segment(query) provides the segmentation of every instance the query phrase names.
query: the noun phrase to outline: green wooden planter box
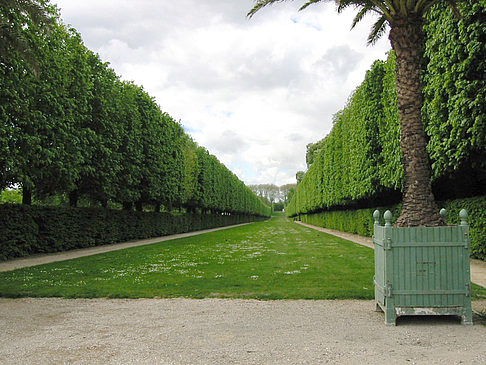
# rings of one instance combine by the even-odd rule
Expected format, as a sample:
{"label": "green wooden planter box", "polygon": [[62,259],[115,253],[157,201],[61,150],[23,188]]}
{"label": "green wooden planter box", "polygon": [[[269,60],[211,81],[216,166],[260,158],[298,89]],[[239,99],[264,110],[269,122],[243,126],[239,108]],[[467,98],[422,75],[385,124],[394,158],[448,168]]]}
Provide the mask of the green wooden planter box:
{"label": "green wooden planter box", "polygon": [[[427,227],[393,227],[391,223],[392,215],[390,211],[385,212],[384,217],[386,223],[383,227],[379,222],[380,212],[376,210],[373,215],[375,220],[373,240],[375,249],[375,300],[377,310],[382,310],[385,314],[385,324],[390,325],[395,325],[397,316],[408,315],[456,315],[461,317],[462,323],[468,325],[472,324],[470,269],[470,250],[469,227],[466,221],[468,213],[463,209],[460,213],[461,224],[457,226]],[[445,217],[445,209],[440,212]]]}

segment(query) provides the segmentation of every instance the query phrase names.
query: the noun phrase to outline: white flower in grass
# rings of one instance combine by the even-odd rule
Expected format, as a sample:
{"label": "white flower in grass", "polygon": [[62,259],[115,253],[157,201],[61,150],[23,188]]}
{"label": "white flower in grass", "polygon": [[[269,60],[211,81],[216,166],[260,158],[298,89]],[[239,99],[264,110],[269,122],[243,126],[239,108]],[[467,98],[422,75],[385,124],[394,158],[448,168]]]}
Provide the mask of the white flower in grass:
{"label": "white flower in grass", "polygon": [[252,276],[251,277],[252,280],[256,280],[260,277],[258,275],[254,275]]}
{"label": "white flower in grass", "polygon": [[288,271],[283,274],[289,275],[298,274],[302,272],[299,270],[295,270],[293,271]]}

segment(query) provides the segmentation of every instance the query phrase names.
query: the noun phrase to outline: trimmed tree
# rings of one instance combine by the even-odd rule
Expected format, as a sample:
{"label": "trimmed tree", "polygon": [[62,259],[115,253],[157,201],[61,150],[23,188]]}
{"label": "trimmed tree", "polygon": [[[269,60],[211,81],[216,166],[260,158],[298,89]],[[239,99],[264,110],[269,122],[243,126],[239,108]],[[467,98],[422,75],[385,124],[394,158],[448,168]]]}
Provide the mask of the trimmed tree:
{"label": "trimmed tree", "polygon": [[[321,2],[335,2],[339,12],[351,6],[355,7],[358,11],[352,24],[353,28],[367,13],[374,13],[380,16],[374,25],[368,38],[368,43],[372,44],[385,33],[386,29],[390,28],[389,39],[396,56],[397,93],[400,121],[402,162],[404,169],[404,180],[403,203],[401,214],[396,223],[397,226],[432,226],[443,225],[444,221],[440,216],[432,191],[431,182],[431,169],[426,147],[426,137],[422,120],[422,112],[423,102],[421,76],[421,64],[423,60],[424,40],[424,17],[434,5],[441,3],[447,3],[454,12],[458,13],[456,6],[461,0],[309,0],[299,9],[302,10],[313,4]],[[248,14],[250,18],[259,10],[266,6],[284,0],[256,0],[255,5]]]}

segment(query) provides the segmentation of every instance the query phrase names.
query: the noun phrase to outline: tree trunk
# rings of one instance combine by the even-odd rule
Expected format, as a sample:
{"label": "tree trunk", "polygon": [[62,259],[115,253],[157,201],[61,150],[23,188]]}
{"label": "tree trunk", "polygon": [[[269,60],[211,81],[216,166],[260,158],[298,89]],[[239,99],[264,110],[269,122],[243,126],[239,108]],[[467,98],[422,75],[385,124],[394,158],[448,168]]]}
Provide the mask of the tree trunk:
{"label": "tree trunk", "polygon": [[404,170],[404,181],[403,204],[401,214],[396,223],[397,226],[435,226],[444,224],[434,199],[431,186],[431,169],[426,148],[427,142],[424,127],[422,121],[422,111],[423,101],[421,79],[421,64],[423,57],[424,38],[422,18],[410,16],[406,18],[396,18],[391,25],[390,36],[391,45],[396,54],[396,64],[398,108],[400,118],[402,163]]}
{"label": "tree trunk", "polygon": [[25,205],[31,205],[32,203],[32,193],[31,189],[24,187],[22,189],[22,204]]}
{"label": "tree trunk", "polygon": [[70,207],[77,207],[79,195],[78,192],[77,188],[76,190],[71,191],[69,194],[69,201]]}

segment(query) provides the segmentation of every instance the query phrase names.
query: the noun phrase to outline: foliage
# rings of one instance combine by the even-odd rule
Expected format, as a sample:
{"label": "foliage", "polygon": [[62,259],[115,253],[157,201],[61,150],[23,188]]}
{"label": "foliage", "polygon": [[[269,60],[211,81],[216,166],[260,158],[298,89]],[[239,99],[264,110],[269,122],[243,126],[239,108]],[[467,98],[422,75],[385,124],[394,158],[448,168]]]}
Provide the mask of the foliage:
{"label": "foliage", "polygon": [[288,222],[281,216],[266,222],[256,223],[226,230],[81,258],[7,272],[0,273],[0,295],[15,297],[23,296],[98,297],[134,298],[147,297],[182,297],[199,298],[208,297],[278,299],[339,299],[362,298],[369,299],[373,297],[373,251],[366,247],[323,233]]}
{"label": "foliage", "polygon": [[33,51],[37,46],[30,41],[27,29],[31,26],[38,26],[48,31],[54,20],[54,12],[52,8],[48,7],[46,0],[3,0],[0,3],[0,62],[2,63],[11,61],[12,54],[18,54],[25,61],[27,61],[28,66],[33,70],[37,69],[37,60]]}
{"label": "foliage", "polygon": [[88,110],[87,99],[89,95],[90,81],[85,74],[88,68],[86,64],[86,51],[78,34],[74,31],[60,24],[52,25],[47,37],[42,30],[32,26],[30,35],[37,46],[35,50],[39,65],[39,71],[36,76],[29,72],[22,60],[17,58],[10,63],[3,64],[2,85],[0,95],[3,123],[6,128],[6,134],[1,133],[2,145],[8,152],[6,161],[2,161],[1,180],[4,186],[21,184],[25,196],[34,190],[40,196],[50,193],[68,190],[72,187],[79,173],[78,166],[83,164],[82,146],[80,142],[85,136],[79,126],[85,120]]}
{"label": "foliage", "polygon": [[284,203],[282,202],[276,202],[278,203],[274,203],[273,208],[274,211],[277,212],[282,212],[284,209]]}
{"label": "foliage", "polygon": [[[64,202],[67,198],[71,206],[76,207],[81,202],[91,202],[93,206],[122,206],[128,210],[135,206],[139,211],[150,208],[155,210],[185,207],[192,211],[203,210],[221,213],[237,213],[270,216],[270,208],[264,204],[232,173],[213,156],[190,139],[184,132],[182,126],[160,108],[152,97],[139,86],[131,82],[121,81],[112,69],[95,54],[85,47],[79,34],[73,29],[62,24],[54,8],[43,1],[13,1],[0,5],[0,11],[8,10],[8,22],[20,20],[15,25],[32,45],[32,52],[36,57],[38,70],[34,73],[18,49],[8,45],[8,57],[2,58],[0,65],[0,188],[22,187],[23,203],[29,205],[33,201]],[[33,13],[24,6],[45,6],[36,10],[45,11],[53,22],[47,28],[44,21],[35,21]]]}
{"label": "foliage", "polygon": [[[485,37],[486,31],[486,2],[464,1],[460,8],[463,16],[459,21],[449,12],[438,6],[430,12],[426,26],[426,51],[427,61],[424,65],[424,119],[429,140],[428,149],[433,168],[433,188],[437,199],[442,200],[482,195],[486,192],[486,133],[486,111],[484,102],[486,87],[485,71],[486,47]],[[312,162],[286,211],[290,216],[338,208],[342,206],[376,206],[398,202],[403,183],[403,169],[401,164],[400,133],[396,87],[395,54],[391,51],[386,62],[376,61],[367,73],[364,81],[352,94],[344,109],[334,116],[334,126],[330,134],[321,141],[308,147],[308,162]]]}
{"label": "foliage", "polygon": [[283,202],[284,206],[285,206],[289,203],[293,196],[297,185],[295,184],[287,184],[280,186],[281,201]]}
{"label": "foliage", "polygon": [[459,213],[461,209],[466,209],[469,216],[467,220],[470,227],[471,250],[473,256],[486,262],[486,196],[466,199],[454,200],[444,202],[444,205],[448,213],[448,224],[459,224],[460,222]]}
{"label": "foliage", "polygon": [[367,72],[365,80],[355,91],[348,101],[345,109],[335,114],[333,128],[330,134],[318,144],[323,147],[314,158],[313,163],[297,187],[295,194],[287,210],[290,215],[311,212],[332,206],[345,205],[353,201],[376,196],[386,190],[395,188],[382,184],[381,166],[391,161],[384,159],[382,155],[381,140],[386,132],[384,130],[385,108],[382,102],[382,95],[388,93],[383,88],[386,66],[383,61],[376,61],[371,70]]}
{"label": "foliage", "polygon": [[22,200],[22,192],[19,190],[4,190],[0,192],[0,204],[21,204]]}
{"label": "foliage", "polygon": [[264,204],[271,206],[273,205],[273,210],[282,210],[290,201],[292,197],[295,192],[296,184],[286,184],[281,186],[277,186],[273,184],[256,184],[247,186],[261,199]]}
{"label": "foliage", "polygon": [[[398,111],[400,122],[400,148],[402,156],[403,176],[403,192],[402,200],[403,208],[396,224],[401,227],[428,225],[439,226],[445,224],[438,212],[431,184],[432,172],[427,151],[427,138],[423,125],[422,108],[423,110],[422,79],[421,70],[424,59],[424,18],[430,13],[430,9],[435,5],[446,4],[455,14],[459,14],[457,7],[461,0],[398,0],[394,1],[382,0],[334,0],[339,13],[350,7],[354,7],[357,12],[351,26],[353,28],[367,15],[371,13],[378,16],[368,37],[368,44],[374,44],[390,27],[389,38],[392,48],[396,55],[396,83]],[[247,15],[252,17],[258,10],[283,0],[256,0],[254,6]],[[369,194],[374,194],[373,188],[368,185],[369,181],[365,181],[360,193]],[[313,4],[320,3],[322,0],[308,0],[298,10],[302,10]],[[347,180],[343,179],[341,187],[347,187]],[[365,150],[359,157],[367,156],[369,151]],[[355,199],[352,185],[350,199]],[[343,110],[344,115],[350,108]],[[374,171],[370,171],[372,180]],[[363,161],[357,160],[358,165]],[[348,177],[345,171],[344,178]],[[356,162],[351,159],[350,163]]]}
{"label": "foliage", "polygon": [[444,183],[451,186],[446,186],[443,190],[453,190],[449,195],[459,195],[463,189],[468,190],[473,194],[480,194],[481,186],[486,186],[486,103],[486,80],[484,76],[486,68],[486,2],[469,0],[460,7],[461,17],[459,21],[443,11],[443,7],[437,5],[431,12],[428,23],[425,28],[429,36],[426,46],[427,68],[424,81],[424,112],[429,140],[428,148],[436,178],[448,175],[452,176],[453,184]]}
{"label": "foliage", "polygon": [[306,163],[308,169],[313,163],[317,155],[322,148],[323,148],[324,140],[321,140],[314,143],[311,143],[307,144],[306,149]]}
{"label": "foliage", "polygon": [[303,178],[305,174],[305,172],[303,171],[298,171],[296,174],[297,185],[298,184],[299,184]]}
{"label": "foliage", "polygon": [[211,228],[227,225],[261,220],[262,218],[249,215],[237,214],[176,214],[105,209],[99,208],[70,208],[18,205],[6,205],[0,205],[0,260],[15,258],[40,253],[55,252],[127,241]]}
{"label": "foliage", "polygon": [[[301,222],[369,237],[373,236],[373,213],[376,208],[382,213],[387,210],[391,210],[393,215],[393,222],[398,218],[401,208],[400,204],[361,209],[336,210],[324,211],[312,214],[303,214],[299,216]],[[472,256],[486,261],[486,196],[472,198],[462,199],[439,202],[439,206],[443,207],[448,211],[447,220],[449,224],[460,224],[459,211],[465,208],[469,213],[468,222],[470,227],[471,247],[471,252]]]}

